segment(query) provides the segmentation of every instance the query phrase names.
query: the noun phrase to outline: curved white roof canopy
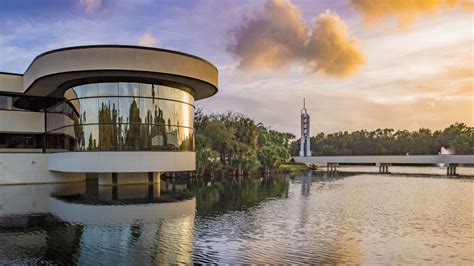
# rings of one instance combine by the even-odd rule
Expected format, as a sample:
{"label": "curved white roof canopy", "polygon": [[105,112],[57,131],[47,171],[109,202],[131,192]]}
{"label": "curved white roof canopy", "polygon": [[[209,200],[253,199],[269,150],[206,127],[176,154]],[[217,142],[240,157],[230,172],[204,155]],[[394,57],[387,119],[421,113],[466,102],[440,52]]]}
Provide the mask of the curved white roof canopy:
{"label": "curved white roof canopy", "polygon": [[204,59],[184,53],[163,49],[134,46],[112,45],[95,45],[93,46],[85,46],[71,47],[50,51],[37,56],[33,61],[24,74],[0,72],[0,91],[38,96],[47,96],[59,89],[63,89],[83,83],[105,80],[110,81],[166,81],[181,84],[192,89],[196,100],[210,97],[218,91],[218,71],[216,67]]}

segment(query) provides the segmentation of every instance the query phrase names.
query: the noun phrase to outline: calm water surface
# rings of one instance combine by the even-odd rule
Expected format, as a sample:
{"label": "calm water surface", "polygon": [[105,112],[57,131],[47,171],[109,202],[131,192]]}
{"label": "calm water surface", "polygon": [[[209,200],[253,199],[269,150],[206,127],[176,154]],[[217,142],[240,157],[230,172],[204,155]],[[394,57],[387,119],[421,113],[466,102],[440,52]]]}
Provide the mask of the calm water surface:
{"label": "calm water surface", "polygon": [[389,175],[341,173],[337,176],[327,176],[323,173],[304,173],[299,176],[278,176],[263,178],[196,180],[162,180],[161,185],[153,187],[145,186],[99,187],[93,182],[57,185],[0,186],[0,264],[7,263],[125,264],[149,264],[207,262],[231,263],[373,263],[474,264],[474,179],[423,178],[406,175]]}

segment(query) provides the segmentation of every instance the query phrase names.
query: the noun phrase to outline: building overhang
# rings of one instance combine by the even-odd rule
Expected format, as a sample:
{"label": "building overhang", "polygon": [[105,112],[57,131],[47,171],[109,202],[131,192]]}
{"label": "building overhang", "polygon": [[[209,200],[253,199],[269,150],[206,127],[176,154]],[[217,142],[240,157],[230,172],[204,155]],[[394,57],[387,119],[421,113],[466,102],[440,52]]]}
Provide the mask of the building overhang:
{"label": "building overhang", "polygon": [[191,55],[169,50],[135,46],[109,45],[95,45],[93,46],[82,46],[65,48],[51,51],[42,54],[35,58],[24,74],[0,72],[0,91],[10,93],[18,94],[18,93],[35,96],[48,96],[56,90],[83,83],[103,80],[126,81],[164,81],[176,83],[192,89],[194,97],[197,100],[209,97],[215,94],[218,89],[218,71],[216,67],[204,59]]}

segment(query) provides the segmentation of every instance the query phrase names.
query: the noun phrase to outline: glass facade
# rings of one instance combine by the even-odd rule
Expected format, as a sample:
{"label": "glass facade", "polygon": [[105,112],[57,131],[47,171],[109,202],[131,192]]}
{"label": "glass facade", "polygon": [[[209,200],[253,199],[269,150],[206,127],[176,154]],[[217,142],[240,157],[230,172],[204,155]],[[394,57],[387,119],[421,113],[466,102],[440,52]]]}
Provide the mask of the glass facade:
{"label": "glass facade", "polygon": [[189,90],[156,84],[124,82],[104,82],[77,86],[66,90],[64,94],[64,101],[48,109],[46,118],[47,136],[47,150],[51,152],[58,151],[194,151],[193,121],[194,115],[193,97]]}
{"label": "glass facade", "polygon": [[11,151],[11,149],[29,150],[33,150],[42,149],[43,134],[26,134],[0,133],[0,152],[5,151]]}
{"label": "glass facade", "polygon": [[13,111],[39,112],[42,112],[50,106],[57,104],[59,101],[59,99],[44,97],[28,96],[24,96],[0,95],[0,110]]}
{"label": "glass facade", "polygon": [[[18,95],[2,95],[0,97],[0,111],[39,112],[43,113],[48,107],[53,106],[60,102],[62,100],[56,98]],[[45,133],[22,133],[0,132],[0,152],[35,152],[42,151],[43,147]]]}

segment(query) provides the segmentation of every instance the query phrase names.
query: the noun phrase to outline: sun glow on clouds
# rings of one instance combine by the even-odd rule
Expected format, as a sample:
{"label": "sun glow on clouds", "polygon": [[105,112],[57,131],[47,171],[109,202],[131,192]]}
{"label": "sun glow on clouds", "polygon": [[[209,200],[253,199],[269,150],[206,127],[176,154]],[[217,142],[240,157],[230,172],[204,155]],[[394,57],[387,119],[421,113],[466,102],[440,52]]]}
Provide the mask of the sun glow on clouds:
{"label": "sun glow on clouds", "polygon": [[298,7],[286,0],[268,0],[265,5],[263,13],[255,13],[249,21],[235,31],[235,42],[229,45],[228,51],[240,59],[240,68],[247,71],[286,70],[293,64],[304,64],[308,73],[322,72],[331,75],[342,77],[348,76],[358,71],[365,62],[365,56],[360,50],[355,39],[350,36],[346,25],[336,13],[328,10],[314,18],[312,30],[307,27]]}
{"label": "sun glow on clouds", "polygon": [[367,23],[374,23],[388,17],[398,17],[399,26],[404,27],[411,23],[419,16],[424,13],[435,14],[443,10],[460,7],[469,12],[474,11],[474,2],[471,0],[351,0],[351,5],[356,9],[362,12]]}

